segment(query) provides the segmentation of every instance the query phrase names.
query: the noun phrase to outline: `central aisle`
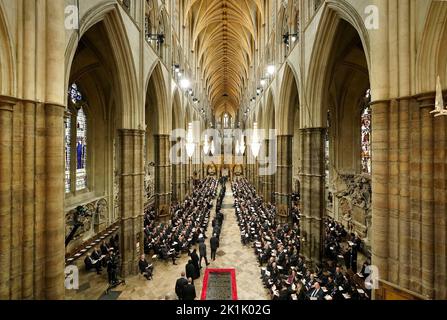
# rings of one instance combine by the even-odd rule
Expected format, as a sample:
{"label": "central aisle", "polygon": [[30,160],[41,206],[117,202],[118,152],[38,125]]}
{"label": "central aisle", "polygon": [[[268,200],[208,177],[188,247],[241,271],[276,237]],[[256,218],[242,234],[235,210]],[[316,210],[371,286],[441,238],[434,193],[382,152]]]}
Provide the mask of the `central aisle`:
{"label": "central aisle", "polygon": [[216,261],[209,266],[213,268],[232,268],[236,269],[236,273],[238,296],[240,300],[268,300],[269,298],[266,290],[263,286],[260,277],[260,268],[256,259],[253,248],[249,246],[243,246],[240,239],[240,230],[237,221],[234,206],[234,199],[229,182],[227,185],[227,193],[222,206],[223,212],[225,217],[220,239],[220,247],[218,251]]}
{"label": "central aisle", "polygon": [[[215,215],[215,204],[212,210],[206,241],[208,257],[210,263],[209,268],[232,268],[236,269],[236,273],[238,296],[240,300],[270,300],[267,290],[263,286],[260,277],[260,270],[252,247],[244,247],[240,240],[240,230],[238,225],[234,208],[234,198],[231,189],[230,183],[228,183],[226,196],[223,203],[222,208],[225,217],[221,233],[220,242],[220,247],[218,251],[214,263],[210,258],[211,254],[209,242],[212,230],[211,222]],[[158,261],[154,264],[155,268],[154,277],[153,281],[146,281],[141,277],[134,277],[127,279],[127,285],[118,289],[123,291],[118,299],[132,299],[157,300],[166,298],[173,299],[177,299],[174,290],[176,281],[184,270],[189,257],[184,253],[177,262],[176,266],[169,262],[162,262]],[[194,282],[196,288],[197,300],[200,300],[201,295],[205,265],[203,261],[203,268],[201,272],[201,277]]]}

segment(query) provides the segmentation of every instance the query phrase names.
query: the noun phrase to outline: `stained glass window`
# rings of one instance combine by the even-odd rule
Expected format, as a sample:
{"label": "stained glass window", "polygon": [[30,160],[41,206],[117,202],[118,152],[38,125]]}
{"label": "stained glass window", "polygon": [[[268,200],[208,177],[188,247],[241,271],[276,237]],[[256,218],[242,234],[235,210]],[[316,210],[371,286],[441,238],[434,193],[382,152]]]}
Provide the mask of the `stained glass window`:
{"label": "stained glass window", "polygon": [[[65,192],[69,193],[73,191],[80,191],[87,188],[87,118],[84,107],[85,103],[83,96],[78,88],[77,84],[72,84],[68,91],[68,96],[71,103],[70,109],[71,111],[65,119]],[[75,182],[75,190],[72,190],[72,182]]]}
{"label": "stained glass window", "polygon": [[87,158],[87,118],[82,107],[78,112],[77,117],[77,124],[76,129],[77,133],[76,146],[77,164],[76,177],[76,189],[77,191],[85,189],[87,185],[87,174],[86,170]]}
{"label": "stained glass window", "polygon": [[72,137],[71,133],[72,129],[71,127],[72,123],[71,114],[68,114],[66,118],[65,119],[65,124],[64,122],[65,128],[65,192],[68,193],[71,191],[71,141]]}
{"label": "stained glass window", "polygon": [[71,100],[74,105],[75,103],[75,105],[79,103],[83,100],[83,96],[82,95],[78,89],[78,87],[76,84],[72,84],[69,90],[69,95]]}
{"label": "stained glass window", "polygon": [[372,166],[371,161],[371,143],[372,115],[370,103],[371,101],[371,90],[367,90],[365,97],[365,104],[364,104],[361,116],[361,159],[362,173],[371,174],[371,170]]}

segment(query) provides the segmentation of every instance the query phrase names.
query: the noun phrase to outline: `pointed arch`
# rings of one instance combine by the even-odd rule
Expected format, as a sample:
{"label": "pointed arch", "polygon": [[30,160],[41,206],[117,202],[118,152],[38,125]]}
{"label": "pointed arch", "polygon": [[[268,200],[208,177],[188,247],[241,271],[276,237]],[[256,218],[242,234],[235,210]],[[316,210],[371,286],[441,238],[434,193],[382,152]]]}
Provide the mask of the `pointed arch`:
{"label": "pointed arch", "polygon": [[179,89],[175,89],[173,96],[172,103],[172,130],[179,129],[184,129],[184,125],[181,120],[185,118],[184,111],[182,107],[180,98]]}
{"label": "pointed arch", "polygon": [[308,115],[302,114],[306,116],[305,127],[326,127],[326,115],[327,107],[324,100],[328,93],[324,91],[328,86],[329,73],[332,71],[329,66],[331,57],[332,48],[335,41],[338,29],[342,21],[345,21],[355,29],[361,41],[369,70],[371,65],[370,52],[370,42],[369,35],[362,18],[356,10],[350,4],[345,1],[328,0],[324,4],[323,10],[316,34],[315,43],[313,47],[310,60],[309,75],[305,90],[306,90],[305,108],[309,111]]}
{"label": "pointed arch", "polygon": [[[152,119],[149,123],[154,126],[153,131],[155,133],[168,133],[170,126],[170,117],[169,113],[171,109],[168,105],[168,96],[165,77],[162,68],[161,63],[157,62],[152,69],[148,78],[146,85],[146,99],[145,103],[146,109],[150,107]],[[148,123],[148,119],[146,119],[146,123]]]}
{"label": "pointed arch", "polygon": [[280,130],[279,134],[292,134],[293,132],[294,124],[293,124],[295,112],[299,107],[300,102],[299,95],[298,77],[292,66],[286,62],[283,77],[283,81],[281,87],[279,99],[278,112],[277,111],[278,116],[276,119],[276,128]]}
{"label": "pointed arch", "polygon": [[15,61],[14,56],[11,50],[14,47],[12,41],[9,31],[7,20],[2,7],[4,5],[0,2],[0,70],[0,95],[15,96],[16,92],[15,65]]}
{"label": "pointed arch", "polygon": [[270,89],[267,94],[267,99],[265,107],[265,113],[263,126],[268,130],[271,130],[276,128],[275,117],[275,101],[274,97],[273,90]]}
{"label": "pointed arch", "polygon": [[419,47],[416,64],[416,93],[425,93],[434,91],[436,84],[436,79],[439,74],[441,78],[442,83],[445,87],[447,80],[447,6],[443,3],[439,1],[432,1],[426,19],[426,23],[421,41]]}
{"label": "pointed arch", "polygon": [[77,33],[73,33],[70,38],[68,46],[66,50],[66,72],[65,87],[68,89],[73,61],[79,45],[79,41],[91,28],[99,23],[103,23],[108,43],[113,50],[111,50],[113,58],[113,69],[117,71],[111,73],[114,85],[114,90],[119,93],[116,98],[117,113],[118,123],[121,128],[142,128],[143,112],[142,108],[137,107],[140,105],[139,100],[135,64],[126,30],[119,9],[115,3],[101,3],[89,10],[81,20],[79,33],[80,39]]}

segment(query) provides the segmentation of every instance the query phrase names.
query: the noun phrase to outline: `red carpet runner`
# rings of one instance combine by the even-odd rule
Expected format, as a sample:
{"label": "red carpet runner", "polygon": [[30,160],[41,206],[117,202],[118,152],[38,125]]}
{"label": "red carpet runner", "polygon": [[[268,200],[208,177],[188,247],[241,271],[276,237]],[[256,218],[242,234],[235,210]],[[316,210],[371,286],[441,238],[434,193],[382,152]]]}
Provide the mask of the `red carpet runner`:
{"label": "red carpet runner", "polygon": [[201,300],[238,300],[237,294],[236,273],[235,269],[206,269],[204,278],[203,282],[203,286]]}

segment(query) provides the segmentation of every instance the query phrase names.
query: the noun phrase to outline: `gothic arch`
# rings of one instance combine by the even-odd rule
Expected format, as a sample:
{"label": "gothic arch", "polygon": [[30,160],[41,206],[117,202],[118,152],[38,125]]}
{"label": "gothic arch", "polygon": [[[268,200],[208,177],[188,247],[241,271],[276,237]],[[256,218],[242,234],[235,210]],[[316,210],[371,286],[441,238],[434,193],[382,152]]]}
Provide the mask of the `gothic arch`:
{"label": "gothic arch", "polygon": [[99,23],[103,23],[109,45],[113,48],[112,52],[114,63],[113,68],[117,71],[112,73],[114,88],[121,94],[118,94],[116,104],[119,109],[117,112],[119,126],[123,128],[142,128],[143,110],[139,107],[138,89],[136,76],[135,65],[124,23],[117,7],[117,4],[111,3],[102,3],[89,10],[81,19],[79,33],[73,33],[70,38],[66,52],[66,72],[65,87],[68,88],[73,61],[79,45],[79,41],[91,28]]}
{"label": "gothic arch", "polygon": [[417,56],[416,69],[416,93],[424,93],[434,91],[436,86],[436,79],[439,74],[444,88],[447,83],[447,6],[443,3],[439,1],[432,1],[426,20],[426,23]]}
{"label": "gothic arch", "polygon": [[270,89],[267,93],[267,101],[265,107],[265,114],[264,121],[263,125],[265,129],[269,130],[274,129],[276,128],[275,117],[275,102],[273,92],[274,91]]}
{"label": "gothic arch", "polygon": [[[168,90],[166,86],[166,82],[160,61],[154,64],[154,65],[151,71],[146,84],[146,94],[145,105],[147,109],[148,103],[152,103],[152,110],[155,117],[153,122],[150,123],[154,125],[154,133],[168,133],[170,126],[170,115],[169,113],[171,109],[168,105]],[[148,119],[146,119],[146,123],[148,123]]]}
{"label": "gothic arch", "polygon": [[276,128],[282,131],[278,134],[292,134],[294,125],[293,124],[295,112],[297,110],[300,103],[299,94],[298,77],[296,73],[290,64],[286,63],[282,80],[281,88],[280,92],[278,110],[277,114],[279,115],[276,120]]}
{"label": "gothic arch", "polygon": [[310,60],[312,62],[309,68],[308,77],[306,84],[305,106],[309,113],[309,118],[305,122],[306,127],[326,127],[326,113],[327,107],[324,100],[327,95],[324,91],[328,84],[329,74],[332,70],[329,67],[333,45],[336,37],[338,28],[340,25],[341,21],[345,21],[355,29],[361,41],[366,58],[369,71],[370,69],[370,44],[369,35],[362,18],[356,10],[349,4],[345,1],[340,1],[330,0],[325,2],[319,25],[317,29],[317,33]]}
{"label": "gothic arch", "polygon": [[11,48],[13,48],[13,44],[8,30],[9,30],[6,18],[3,11],[2,4],[0,4],[0,70],[0,94],[9,96],[13,96],[16,94],[15,71],[15,62],[13,53],[11,52]]}
{"label": "gothic arch", "polygon": [[179,89],[176,89],[174,92],[172,102],[173,102],[172,107],[172,130],[179,129],[184,129],[184,124],[182,123],[182,119],[186,118],[185,117],[183,108],[182,108],[180,96]]}

